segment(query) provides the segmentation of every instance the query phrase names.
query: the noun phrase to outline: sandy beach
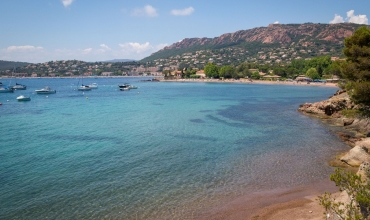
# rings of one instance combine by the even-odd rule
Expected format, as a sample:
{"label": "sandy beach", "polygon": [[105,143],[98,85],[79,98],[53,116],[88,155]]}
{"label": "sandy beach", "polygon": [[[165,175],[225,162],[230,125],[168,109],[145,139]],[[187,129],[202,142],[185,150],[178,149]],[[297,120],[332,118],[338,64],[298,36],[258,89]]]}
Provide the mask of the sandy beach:
{"label": "sandy beach", "polygon": [[337,87],[339,88],[337,84],[335,83],[322,83],[314,82],[308,83],[304,82],[286,81],[279,81],[259,80],[252,80],[242,79],[238,80],[230,79],[225,80],[213,79],[165,79],[167,80],[162,79],[159,81],[166,82],[191,82],[212,83],[230,83],[251,84],[256,84],[277,85],[283,85],[304,86],[310,86],[331,87]]}
{"label": "sandy beach", "polygon": [[199,219],[227,220],[242,220],[246,219],[259,220],[284,220],[323,219],[324,214],[324,209],[319,204],[317,200],[318,196],[326,192],[334,193],[338,191],[334,183],[328,179],[324,181],[307,186],[303,186],[289,189],[277,189],[270,191],[257,193],[237,198],[231,201],[226,202],[222,205],[200,215]]}

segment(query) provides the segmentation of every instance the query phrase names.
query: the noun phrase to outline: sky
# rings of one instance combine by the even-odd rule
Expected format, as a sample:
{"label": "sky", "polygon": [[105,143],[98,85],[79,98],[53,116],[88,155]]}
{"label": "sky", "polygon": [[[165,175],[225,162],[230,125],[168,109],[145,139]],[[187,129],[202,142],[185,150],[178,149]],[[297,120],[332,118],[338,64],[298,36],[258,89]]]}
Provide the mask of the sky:
{"label": "sky", "polygon": [[39,63],[60,60],[80,60],[90,62],[118,59],[129,59],[140,60],[163,48],[186,38],[205,37],[212,38],[228,33],[260,27],[265,27],[273,23],[285,24],[314,23],[336,23],[349,22],[363,24],[369,24],[370,8],[370,0],[259,0],[255,1],[245,0],[145,0],[32,0],[0,0],[0,60]]}

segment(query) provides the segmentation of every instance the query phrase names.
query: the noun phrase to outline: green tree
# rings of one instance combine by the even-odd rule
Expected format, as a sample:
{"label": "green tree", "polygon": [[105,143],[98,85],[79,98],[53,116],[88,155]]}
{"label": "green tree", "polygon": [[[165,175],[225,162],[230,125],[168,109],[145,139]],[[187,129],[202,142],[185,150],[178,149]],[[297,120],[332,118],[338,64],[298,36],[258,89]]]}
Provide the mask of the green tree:
{"label": "green tree", "polygon": [[325,70],[325,74],[324,78],[332,78],[333,76],[334,75],[341,76],[341,65],[342,61],[336,60],[337,61],[333,61],[329,67],[328,67],[326,72]]}
{"label": "green tree", "polygon": [[330,56],[323,56],[319,57],[315,57],[308,61],[307,60],[306,67],[307,69],[314,68],[316,69],[320,77],[322,76],[324,72],[330,65],[332,61]]}
{"label": "green tree", "polygon": [[207,77],[219,78],[219,67],[212,63],[208,63],[204,68],[204,71]]}
{"label": "green tree", "polygon": [[370,82],[369,84],[370,78],[370,28],[363,26],[355,31],[353,35],[345,39],[344,43],[345,47],[343,50],[344,55],[348,58],[346,60],[341,67],[341,72],[343,77],[348,80],[346,87],[352,99],[356,103],[361,104],[370,105]]}
{"label": "green tree", "polygon": [[[330,175],[330,180],[334,182],[341,192],[343,191],[347,192],[350,200],[349,203],[338,202],[334,199],[330,193],[326,193],[322,196],[318,197],[319,204],[325,208],[325,216],[330,215],[335,215],[339,217],[339,219],[351,220],[355,220],[368,219],[370,216],[370,184],[365,182],[359,175],[354,174],[350,172],[346,172],[341,169],[336,169],[334,174]],[[369,173],[366,173],[367,177],[369,177]]]}
{"label": "green tree", "polygon": [[304,71],[306,64],[305,65],[305,60],[301,59],[294,59],[293,61],[292,59],[291,66],[296,69],[300,72],[307,72],[305,71]]}
{"label": "green tree", "polygon": [[294,78],[299,75],[299,70],[293,67],[288,67],[286,70],[286,76],[289,77]]}
{"label": "green tree", "polygon": [[307,70],[306,75],[306,76],[311,78],[312,79],[319,79],[320,77],[316,69],[315,68],[311,68]]}
{"label": "green tree", "polygon": [[259,73],[258,72],[254,72],[251,74],[251,78],[254,79],[260,79],[261,77]]}
{"label": "green tree", "polygon": [[219,70],[219,75],[220,77],[229,78],[233,78],[231,77],[235,78],[236,74],[235,74],[236,72],[234,67],[228,65],[226,66],[221,67],[220,72]]}
{"label": "green tree", "polygon": [[251,76],[251,72],[249,71],[249,67],[248,63],[244,63],[240,64],[238,67],[237,65],[236,71],[240,76],[244,77],[248,76],[249,77]]}
{"label": "green tree", "polygon": [[286,69],[281,67],[276,67],[278,68],[274,68],[273,72],[274,74],[282,77],[286,77],[287,76],[286,71]]}

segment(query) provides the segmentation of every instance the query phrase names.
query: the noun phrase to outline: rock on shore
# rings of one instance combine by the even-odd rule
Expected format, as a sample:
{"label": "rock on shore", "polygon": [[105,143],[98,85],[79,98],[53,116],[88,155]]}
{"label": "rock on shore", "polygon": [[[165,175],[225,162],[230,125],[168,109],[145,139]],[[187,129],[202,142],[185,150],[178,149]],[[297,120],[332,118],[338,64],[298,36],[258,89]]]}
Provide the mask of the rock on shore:
{"label": "rock on shore", "polygon": [[314,103],[307,103],[300,105],[298,111],[299,111],[307,115],[322,118],[325,122],[341,126],[346,130],[356,133],[352,136],[343,132],[337,132],[338,136],[349,145],[353,148],[339,159],[349,166],[358,167],[365,163],[370,163],[370,119],[365,117],[347,117],[342,114],[342,110],[355,110],[360,107],[351,101],[349,96],[345,90],[339,90],[327,100]]}

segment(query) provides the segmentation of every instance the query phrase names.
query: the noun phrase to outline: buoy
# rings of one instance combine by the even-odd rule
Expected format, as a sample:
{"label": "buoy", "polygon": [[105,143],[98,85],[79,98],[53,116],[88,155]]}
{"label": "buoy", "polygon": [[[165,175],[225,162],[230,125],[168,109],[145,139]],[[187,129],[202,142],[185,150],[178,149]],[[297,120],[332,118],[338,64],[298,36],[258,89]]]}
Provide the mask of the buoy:
{"label": "buoy", "polygon": [[9,102],[9,100],[6,101]]}
{"label": "buoy", "polygon": [[48,98],[48,96],[45,97]]}
{"label": "buoy", "polygon": [[86,98],[87,99],[88,99],[87,95]]}

